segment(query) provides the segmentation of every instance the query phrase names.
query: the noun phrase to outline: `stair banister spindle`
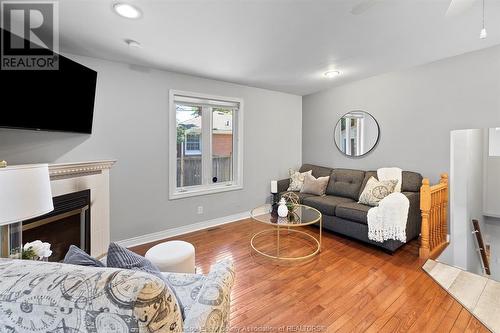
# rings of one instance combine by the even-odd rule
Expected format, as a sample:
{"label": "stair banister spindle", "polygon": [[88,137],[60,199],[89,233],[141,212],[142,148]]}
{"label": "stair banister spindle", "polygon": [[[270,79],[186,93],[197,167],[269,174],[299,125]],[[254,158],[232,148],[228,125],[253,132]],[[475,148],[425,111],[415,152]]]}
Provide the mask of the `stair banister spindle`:
{"label": "stair banister spindle", "polygon": [[420,191],[420,206],[422,219],[421,228],[421,242],[419,252],[420,258],[427,258],[435,256],[443,250],[447,244],[447,214],[448,192],[448,174],[442,174],[439,183],[431,186],[428,178],[423,179]]}

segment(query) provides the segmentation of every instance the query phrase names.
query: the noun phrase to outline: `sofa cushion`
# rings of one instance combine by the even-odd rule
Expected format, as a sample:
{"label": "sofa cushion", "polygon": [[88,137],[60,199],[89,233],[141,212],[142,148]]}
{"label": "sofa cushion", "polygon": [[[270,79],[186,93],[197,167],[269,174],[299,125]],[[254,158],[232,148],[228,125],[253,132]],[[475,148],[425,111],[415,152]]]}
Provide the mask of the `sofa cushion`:
{"label": "sofa cushion", "polygon": [[[420,192],[420,188],[422,184],[422,180],[423,178],[421,174],[415,172],[407,171],[402,171],[402,185],[401,192]],[[358,197],[362,192],[369,178],[373,176],[378,179],[376,171],[366,171],[362,186],[360,189]]]}
{"label": "sofa cushion", "polygon": [[333,216],[335,215],[335,210],[338,205],[344,203],[353,202],[355,201],[349,198],[327,195],[321,197],[317,196],[308,197],[303,199],[303,204],[314,208],[318,210],[323,214]]}
{"label": "sofa cushion", "polygon": [[64,258],[63,263],[83,266],[98,267],[104,267],[105,265],[99,260],[92,257],[81,249],[74,245],[70,245],[69,249]]}
{"label": "sofa cushion", "polygon": [[181,301],[183,308],[184,313],[187,318],[189,316],[189,312],[195,301],[198,296],[200,290],[207,280],[205,275],[200,274],[182,273],[176,273],[164,272],[162,273],[169,282],[174,291],[177,296]]}
{"label": "sofa cushion", "polygon": [[311,170],[312,170],[312,175],[317,178],[320,177],[330,176],[332,169],[333,168],[324,167],[311,164],[303,164],[299,171],[301,172],[305,172]]}
{"label": "sofa cushion", "polygon": [[108,247],[107,260],[107,267],[126,269],[141,271],[151,274],[161,279],[163,279],[165,283],[170,289],[176,298],[183,320],[185,317],[183,310],[184,307],[180,299],[175,292],[175,290],[165,278],[157,266],[144,257],[139,255],[124,247],[112,242]]}
{"label": "sofa cushion", "polygon": [[278,193],[284,192],[287,191],[288,188],[291,182],[290,178],[285,179],[279,180],[278,179],[277,185],[278,189]]}
{"label": "sofa cushion", "polygon": [[315,178],[315,177],[307,173],[304,179],[304,183],[302,189],[299,191],[302,193],[306,193],[320,196],[324,195],[329,181],[329,176]]}
{"label": "sofa cushion", "polygon": [[367,224],[367,218],[368,210],[372,208],[372,207],[362,204],[355,202],[346,203],[340,204],[336,207],[335,214],[338,217],[348,220],[353,221],[364,224]]}
{"label": "sofa cushion", "polygon": [[[190,308],[184,324],[184,332],[229,332],[229,319],[231,299],[231,289],[234,283],[235,272],[233,263],[230,260],[226,259],[212,266],[210,271],[206,277],[206,282],[196,294],[193,305]],[[165,332],[172,332],[166,329]]]}
{"label": "sofa cushion", "polygon": [[326,193],[330,195],[343,197],[350,198],[354,200],[358,200],[361,186],[363,182],[365,176],[365,172],[360,170],[346,169],[333,169],[330,177],[330,181],[327,188]]}
{"label": "sofa cushion", "polygon": [[421,174],[415,172],[407,171],[403,171],[402,176],[402,186],[401,191],[404,192],[419,192],[421,187],[423,178]]}

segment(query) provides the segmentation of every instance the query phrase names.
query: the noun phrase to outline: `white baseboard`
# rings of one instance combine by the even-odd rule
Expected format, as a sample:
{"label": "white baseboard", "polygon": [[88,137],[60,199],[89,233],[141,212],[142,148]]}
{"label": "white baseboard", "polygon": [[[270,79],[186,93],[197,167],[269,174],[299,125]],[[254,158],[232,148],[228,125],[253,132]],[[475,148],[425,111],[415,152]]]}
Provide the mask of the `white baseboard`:
{"label": "white baseboard", "polygon": [[244,212],[222,217],[196,223],[184,226],[168,229],[161,231],[118,241],[116,243],[122,246],[127,247],[131,247],[172,237],[217,226],[229,223],[248,218],[250,217],[250,212]]}

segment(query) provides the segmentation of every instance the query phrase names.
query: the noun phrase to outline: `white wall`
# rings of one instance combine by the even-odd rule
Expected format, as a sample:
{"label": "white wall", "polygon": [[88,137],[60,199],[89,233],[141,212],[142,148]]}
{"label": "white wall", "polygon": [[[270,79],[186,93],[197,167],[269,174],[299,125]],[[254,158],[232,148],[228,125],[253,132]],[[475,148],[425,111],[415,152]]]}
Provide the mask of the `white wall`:
{"label": "white wall", "polygon": [[[468,144],[467,135],[467,131],[455,131],[451,133],[451,155],[449,205],[450,222],[449,226],[450,244],[439,258],[444,262],[466,269],[467,265],[467,232],[470,228],[467,227],[468,210],[467,189],[468,179],[467,175],[468,171],[467,154],[466,148]],[[452,182],[458,179],[457,183]],[[459,247],[454,245],[459,243]]]}
{"label": "white wall", "polygon": [[491,253],[490,262],[491,277],[500,281],[500,218],[489,216],[483,209],[486,203],[490,203],[491,207],[498,208],[500,201],[498,194],[484,189],[496,184],[491,180],[500,178],[500,168],[492,166],[491,159],[498,158],[489,156],[488,147],[488,129],[482,130],[461,130],[452,132],[451,156],[450,193],[451,241],[450,245],[439,258],[440,261],[463,268],[471,272],[482,275],[483,269],[477,249],[478,245],[472,232],[471,219],[477,219],[480,223],[481,231],[485,244],[489,244]]}
{"label": "white wall", "polygon": [[[398,166],[404,169],[420,172],[434,182],[438,181],[440,173],[449,171],[450,131],[456,129],[500,127],[500,45],[491,48],[450,58],[411,69],[382,75],[351,83],[311,95],[303,97],[303,161],[322,165],[363,169],[375,169],[385,166]],[[335,147],[333,141],[333,131],[336,123],[341,116],[350,110],[364,110],[372,114],[380,124],[381,136],[379,144],[372,153],[363,158],[351,158],[343,156]]]}
{"label": "white wall", "polygon": [[484,187],[484,196],[483,200],[484,206],[484,216],[486,231],[485,242],[490,245],[490,268],[492,278],[500,281],[500,152],[500,138],[499,131],[494,128],[490,128],[487,138],[488,145],[485,150]]}
{"label": "white wall", "polygon": [[490,128],[488,132],[489,144],[488,142],[489,147],[488,148],[489,156],[500,156],[500,127],[496,127],[498,128]]}
{"label": "white wall", "polygon": [[500,218],[500,131],[494,128],[490,128],[487,135],[485,135],[488,144],[485,148],[484,165],[485,168],[484,173],[484,215]]}
{"label": "white wall", "polygon": [[[69,56],[98,72],[93,134],[89,135],[11,130],[0,129],[0,156],[11,164],[47,162],[68,162],[103,159],[118,159],[117,163],[111,171],[111,236],[114,241],[247,211],[266,200],[270,191],[269,180],[284,178],[289,167],[298,167],[301,163],[301,134],[302,98],[298,96],[211,80],[79,56]],[[168,200],[168,89],[176,89],[227,96],[244,98],[244,190],[171,201]],[[197,215],[197,206],[204,206],[204,214]]]}
{"label": "white wall", "polygon": [[[485,130],[481,129],[477,130],[466,130],[468,138],[468,147],[456,147],[459,149],[464,149],[467,154],[466,164],[467,164],[467,175],[456,175],[459,177],[463,177],[467,179],[467,190],[466,188],[467,197],[468,214],[459,220],[451,221],[452,225],[463,223],[465,226],[465,230],[468,244],[467,249],[467,270],[471,272],[482,273],[482,265],[480,257],[477,251],[478,245],[476,237],[472,233],[473,228],[471,224],[473,219],[477,219],[483,234],[485,231],[485,226],[483,214],[483,169],[484,171],[483,162],[484,161],[483,154],[485,145],[484,136]],[[450,184],[457,184],[457,179],[451,179]],[[451,186],[451,192],[455,191],[453,186]],[[464,161],[457,161],[457,163],[464,163]]]}
{"label": "white wall", "polygon": [[460,130],[451,132],[451,155],[450,190],[450,244],[439,259],[444,262],[467,270],[477,274],[482,273],[482,266],[478,252],[475,237],[472,233],[472,219],[477,219],[483,232],[485,231],[482,208],[483,204],[482,196],[483,190],[483,156],[485,144],[484,139],[484,129],[472,129],[470,130]]}
{"label": "white wall", "polygon": [[496,280],[500,282],[500,218],[489,217],[485,217],[486,235],[485,239],[486,243],[490,244],[490,248],[491,254],[490,261],[491,277]]}

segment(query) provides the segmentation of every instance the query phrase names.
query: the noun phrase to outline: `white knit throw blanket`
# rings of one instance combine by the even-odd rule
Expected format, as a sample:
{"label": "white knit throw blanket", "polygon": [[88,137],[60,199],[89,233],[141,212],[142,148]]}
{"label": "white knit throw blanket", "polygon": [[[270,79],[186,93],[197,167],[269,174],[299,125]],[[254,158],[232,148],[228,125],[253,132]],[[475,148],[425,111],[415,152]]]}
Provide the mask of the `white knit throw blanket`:
{"label": "white knit throw blanket", "polygon": [[395,187],[394,192],[401,192],[402,182],[402,169],[395,167],[386,167],[384,168],[379,168],[377,171],[377,177],[379,181],[397,180],[398,182]]}
{"label": "white knit throw blanket", "polygon": [[370,209],[368,212],[368,238],[373,241],[382,242],[389,239],[398,240],[402,242],[406,242],[406,226],[409,208],[409,200],[403,193],[392,193],[380,201],[379,205]]}

